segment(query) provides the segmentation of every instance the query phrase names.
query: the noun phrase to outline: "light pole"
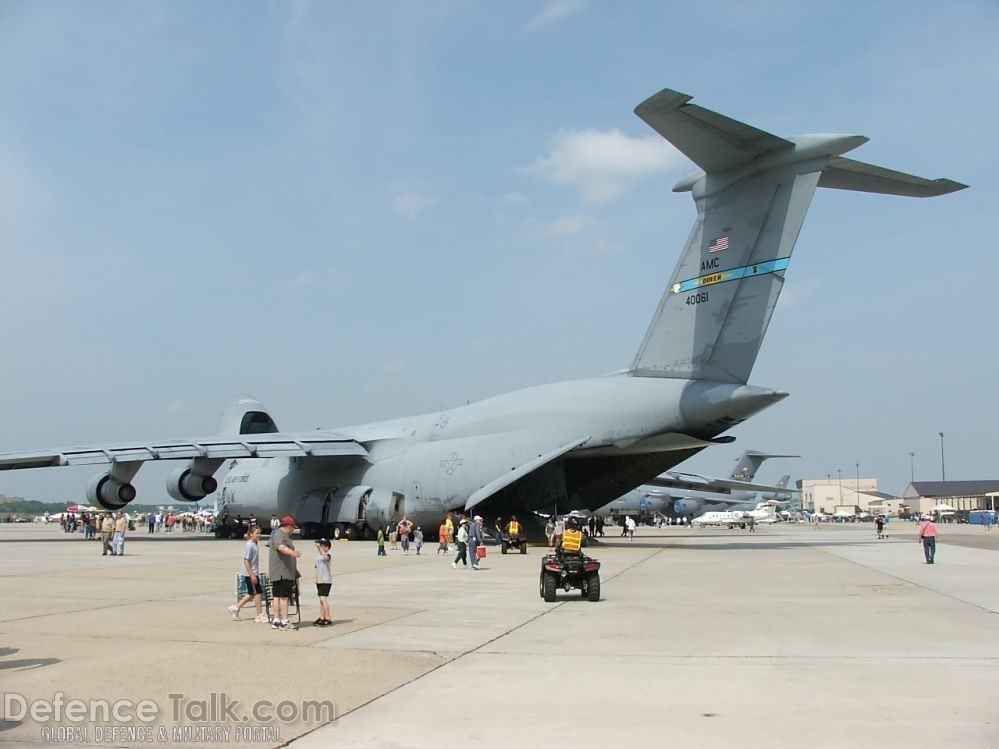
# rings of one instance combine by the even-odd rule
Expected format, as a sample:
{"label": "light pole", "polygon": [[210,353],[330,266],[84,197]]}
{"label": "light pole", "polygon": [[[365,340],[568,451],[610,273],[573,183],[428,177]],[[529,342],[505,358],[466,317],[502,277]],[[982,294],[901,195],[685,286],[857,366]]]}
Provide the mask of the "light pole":
{"label": "light pole", "polygon": [[855,463],[856,471],[856,483],[855,487],[856,493],[856,502],[859,507],[860,500],[859,493],[860,495],[859,486],[859,462]]}
{"label": "light pole", "polygon": [[909,452],[910,460],[910,483],[914,483],[914,452]]}
{"label": "light pole", "polygon": [[944,441],[944,432],[939,432],[940,441],[941,461],[941,465],[942,481],[946,481],[945,464]]}
{"label": "light pole", "polygon": [[843,504],[842,489],[842,469],[837,469],[838,477],[838,504],[841,505]]}

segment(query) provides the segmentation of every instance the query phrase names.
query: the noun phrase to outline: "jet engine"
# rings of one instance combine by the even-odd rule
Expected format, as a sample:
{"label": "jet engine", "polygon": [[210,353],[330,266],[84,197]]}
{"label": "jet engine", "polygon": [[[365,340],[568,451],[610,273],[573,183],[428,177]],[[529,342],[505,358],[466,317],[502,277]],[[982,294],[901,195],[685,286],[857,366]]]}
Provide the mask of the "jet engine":
{"label": "jet engine", "polygon": [[216,491],[218,485],[216,479],[212,476],[197,472],[193,466],[184,466],[171,473],[166,482],[166,487],[170,496],[179,501],[195,502]]}
{"label": "jet engine", "polygon": [[87,487],[86,493],[88,500],[91,504],[97,504],[107,510],[114,511],[120,510],[137,497],[135,487],[127,481],[121,481],[113,477],[108,473],[103,473],[92,478]]}
{"label": "jet engine", "polygon": [[673,509],[674,513],[680,516],[686,516],[699,513],[703,505],[700,500],[692,499],[676,499],[673,503]]}

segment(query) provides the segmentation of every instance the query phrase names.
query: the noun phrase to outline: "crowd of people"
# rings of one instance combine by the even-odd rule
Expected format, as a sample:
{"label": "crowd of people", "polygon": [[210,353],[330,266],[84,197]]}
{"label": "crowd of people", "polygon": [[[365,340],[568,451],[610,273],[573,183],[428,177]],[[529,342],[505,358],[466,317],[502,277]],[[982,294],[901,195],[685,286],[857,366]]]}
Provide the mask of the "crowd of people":
{"label": "crowd of people", "polygon": [[[139,514],[126,515],[130,530],[147,526],[149,534],[161,532],[172,533],[176,532],[193,533],[202,533],[210,531],[212,527],[212,517],[203,513],[152,512]],[[83,533],[86,539],[96,538],[103,518],[109,514],[124,514],[85,510],[77,512],[64,512],[57,516],[44,515],[40,522],[49,523],[55,518],[65,533]]]}
{"label": "crowd of people", "polygon": [[113,512],[107,511],[82,510],[78,512],[65,512],[55,516],[44,515],[41,522],[47,523],[57,520],[64,533],[82,533],[85,540],[101,540],[102,556],[125,556],[125,538],[127,533],[145,527],[149,534],[164,532],[203,533],[211,530],[212,518],[203,514],[163,512],[129,515],[122,511]]}
{"label": "crowd of people", "polygon": [[[254,520],[247,531],[238,584],[239,601],[226,608],[234,620],[239,620],[242,609],[252,603],[255,611],[254,622],[271,624],[272,629],[286,631],[297,629],[297,625],[289,621],[290,604],[299,605],[301,575],[297,564],[303,553],[296,548],[293,534],[299,524],[293,516],[271,519],[267,581],[261,573],[259,545],[261,529]],[[447,512],[437,529],[437,555],[450,559],[452,569],[460,567],[478,571],[485,554],[487,535],[482,515],[468,517],[458,512]],[[420,555],[424,544],[424,532],[404,514],[400,519],[390,521],[376,532],[377,556],[388,556],[389,550]],[[333,625],[329,596],[332,588],[332,544],[328,538],[316,540],[315,580],[320,616],[313,623],[316,627]],[[572,516],[550,517],[546,531],[549,547],[558,551],[578,552],[582,543],[583,533],[579,519]],[[524,528],[515,515],[506,522],[498,517],[493,527],[497,543],[501,535],[513,540],[522,538]],[[604,535],[604,518],[589,518],[588,529],[591,536]],[[269,595],[273,600],[273,617],[263,612],[263,599]]]}

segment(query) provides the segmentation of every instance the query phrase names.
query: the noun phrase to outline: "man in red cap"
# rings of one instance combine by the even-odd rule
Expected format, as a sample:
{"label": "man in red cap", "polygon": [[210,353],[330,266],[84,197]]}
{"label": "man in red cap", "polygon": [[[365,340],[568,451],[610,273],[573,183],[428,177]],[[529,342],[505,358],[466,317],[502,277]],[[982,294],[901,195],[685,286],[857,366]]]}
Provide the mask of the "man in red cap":
{"label": "man in red cap", "polygon": [[293,530],[298,526],[294,516],[284,516],[280,522],[280,527],[272,532],[270,537],[269,570],[275,602],[275,614],[272,624],[272,629],[293,630],[297,628],[288,621],[288,613],[289,601],[293,596],[298,575],[297,560],[302,556],[302,552],[295,550],[291,537]]}

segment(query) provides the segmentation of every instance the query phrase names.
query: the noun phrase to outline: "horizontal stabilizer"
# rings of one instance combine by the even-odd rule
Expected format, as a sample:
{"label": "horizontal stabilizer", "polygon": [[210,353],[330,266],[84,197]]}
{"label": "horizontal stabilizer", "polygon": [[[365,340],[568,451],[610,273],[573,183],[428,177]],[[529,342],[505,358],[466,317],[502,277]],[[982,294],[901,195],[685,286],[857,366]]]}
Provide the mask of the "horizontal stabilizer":
{"label": "horizontal stabilizer", "polygon": [[947,179],[928,179],[841,157],[833,157],[823,170],[817,186],[839,189],[913,197],[932,197],[947,194],[966,188],[967,185]]}
{"label": "horizontal stabilizer", "polygon": [[770,151],[794,147],[793,142],[696,105],[686,103],[693,97],[668,89],[664,89],[638,105],[634,111],[641,119],[706,172],[720,172],[741,164]]}

